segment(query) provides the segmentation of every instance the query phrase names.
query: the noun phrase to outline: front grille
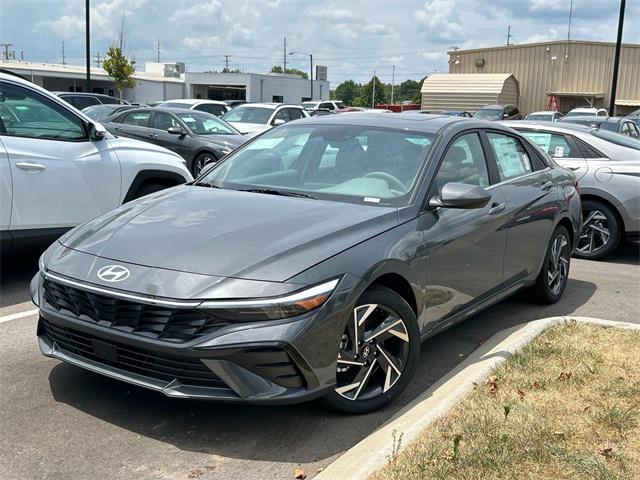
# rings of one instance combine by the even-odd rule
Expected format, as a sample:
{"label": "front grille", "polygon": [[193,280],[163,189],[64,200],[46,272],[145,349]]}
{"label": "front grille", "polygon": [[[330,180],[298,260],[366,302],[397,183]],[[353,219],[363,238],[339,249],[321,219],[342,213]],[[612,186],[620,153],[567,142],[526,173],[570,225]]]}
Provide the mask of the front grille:
{"label": "front grille", "polygon": [[73,316],[81,320],[94,323],[124,332],[172,342],[185,342],[211,333],[230,323],[211,316],[205,312],[191,308],[172,308],[124,300],[79,289],[45,279],[44,284],[44,298],[46,303],[56,311]]}
{"label": "front grille", "polygon": [[[55,325],[45,319],[41,319],[43,329],[47,336],[57,343],[61,349],[87,359],[111,366],[122,370],[167,382],[177,380],[184,385],[204,387],[229,388],[217,376],[198,359],[155,352],[111,341],[69,328]],[[102,344],[107,344],[117,348],[115,358],[110,361],[95,353],[94,341],[98,341]]]}

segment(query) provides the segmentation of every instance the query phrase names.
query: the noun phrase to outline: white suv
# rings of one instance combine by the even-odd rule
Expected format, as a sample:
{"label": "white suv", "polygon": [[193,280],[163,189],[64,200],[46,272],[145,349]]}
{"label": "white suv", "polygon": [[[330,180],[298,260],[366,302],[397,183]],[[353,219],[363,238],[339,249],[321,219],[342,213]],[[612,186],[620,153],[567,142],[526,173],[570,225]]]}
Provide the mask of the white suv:
{"label": "white suv", "polygon": [[176,99],[167,101],[155,106],[158,107],[181,108],[206,112],[221,117],[231,109],[226,102],[220,101],[201,99]]}
{"label": "white suv", "polygon": [[582,107],[578,108],[575,108],[569,111],[564,117],[589,116],[608,117],[608,113],[606,109],[602,108],[590,107]]}
{"label": "white suv", "polygon": [[230,111],[221,118],[231,124],[242,133],[247,133],[255,135],[271,128],[297,119],[309,117],[308,113],[301,105],[292,105],[276,103],[246,103],[235,108]]}
{"label": "white suv", "polygon": [[130,139],[113,137],[100,125],[51,93],[17,76],[0,72],[0,245],[3,251],[12,244],[19,244],[22,240],[43,241],[57,237],[70,228],[110,210],[130,200],[167,187],[191,181],[192,177],[180,156],[161,147]]}

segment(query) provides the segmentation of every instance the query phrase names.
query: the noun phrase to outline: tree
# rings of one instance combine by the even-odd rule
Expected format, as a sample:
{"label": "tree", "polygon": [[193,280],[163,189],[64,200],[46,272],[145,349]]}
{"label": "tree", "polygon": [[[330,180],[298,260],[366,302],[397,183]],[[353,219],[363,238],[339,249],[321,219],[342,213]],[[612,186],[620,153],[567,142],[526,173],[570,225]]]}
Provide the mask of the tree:
{"label": "tree", "polygon": [[334,94],[332,98],[342,100],[345,105],[352,105],[355,99],[361,95],[362,91],[362,85],[356,83],[352,80],[348,80],[343,82],[336,88]]}
{"label": "tree", "polygon": [[[293,68],[287,68],[285,73],[287,74],[291,74],[298,75],[305,79],[309,78],[307,73],[301,70]],[[273,66],[271,69],[271,73],[283,73],[283,70],[281,66],[277,65],[278,66]]]}
{"label": "tree", "polygon": [[119,92],[120,100],[122,100],[123,92],[125,88],[133,88],[136,84],[135,80],[131,78],[135,71],[135,60],[129,60],[124,53],[124,43],[126,36],[125,19],[123,16],[121,24],[117,32],[117,44],[109,47],[103,62],[103,68],[114,81],[116,88]]}
{"label": "tree", "polygon": [[136,84],[135,80],[131,78],[135,70],[135,60],[128,60],[120,47],[116,46],[111,46],[106,54],[103,64],[103,68],[111,78],[113,78],[116,88],[119,92],[120,100],[122,100],[124,88],[133,88]]}
{"label": "tree", "polygon": [[368,107],[372,107],[373,87],[375,81],[375,97],[373,103],[374,105],[387,102],[384,86],[377,76],[374,76],[369,82],[362,87],[362,93],[359,98],[360,100],[361,106]]}
{"label": "tree", "polygon": [[414,96],[412,100],[412,102],[418,104],[422,104],[422,96],[421,92],[423,84],[427,77],[424,77],[419,83],[420,88],[417,91]]}
{"label": "tree", "polygon": [[396,90],[397,99],[400,101],[412,100],[419,91],[421,87],[421,83],[417,81],[411,79],[407,79],[398,86]]}
{"label": "tree", "polygon": [[238,68],[233,68],[224,67],[221,72],[222,73],[242,73],[242,71]]}

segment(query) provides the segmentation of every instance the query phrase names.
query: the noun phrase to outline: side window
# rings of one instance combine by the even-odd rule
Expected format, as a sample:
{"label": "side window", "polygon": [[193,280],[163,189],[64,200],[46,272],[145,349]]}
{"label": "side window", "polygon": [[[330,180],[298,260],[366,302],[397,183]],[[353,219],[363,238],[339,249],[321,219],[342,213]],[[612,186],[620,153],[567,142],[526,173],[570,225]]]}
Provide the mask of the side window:
{"label": "side window", "polygon": [[202,111],[205,112],[210,113],[219,117],[226,113],[226,109],[223,105],[211,104],[202,104],[195,107],[194,110]]}
{"label": "side window", "polygon": [[637,127],[633,122],[629,122],[628,124],[629,134],[631,137],[636,138],[640,138],[640,132]]}
{"label": "side window", "polygon": [[469,184],[485,187],[489,185],[489,177],[485,158],[479,137],[477,133],[463,135],[459,138],[449,147],[441,165],[435,180],[438,196],[444,184],[452,182]]}
{"label": "side window", "polygon": [[302,114],[301,110],[294,108],[290,108],[289,111],[289,116],[290,120],[294,120],[302,118]]}
{"label": "side window", "polygon": [[284,120],[284,122],[288,122],[290,120],[288,111],[289,109],[284,108],[280,110],[279,110],[274,117],[272,124],[277,120]]}
{"label": "side window", "polygon": [[151,128],[162,130],[166,130],[171,127],[179,126],[178,122],[169,114],[165,112],[155,112],[153,119],[153,127]]}
{"label": "side window", "polygon": [[602,110],[600,110],[597,115],[599,116],[603,116],[604,117],[608,116],[606,111]]}
{"label": "side window", "polygon": [[149,112],[132,112],[127,114],[121,122],[125,124],[143,127],[148,127],[151,113]]}
{"label": "side window", "polygon": [[44,139],[73,141],[86,140],[87,136],[82,120],[47,97],[18,86],[0,82],[0,93],[4,98],[3,106],[6,110],[2,117],[5,129],[4,134],[12,136]]}
{"label": "side window", "polygon": [[524,147],[518,139],[505,135],[493,133],[488,133],[487,135],[495,156],[501,182],[523,175],[532,171],[531,162],[529,156]]}
{"label": "side window", "polygon": [[335,107],[334,107],[333,103],[329,102],[322,102],[318,107],[318,108],[323,109],[334,110]]}
{"label": "side window", "polygon": [[554,158],[572,158],[581,156],[577,152],[573,152],[569,143],[563,135],[546,132],[530,131],[520,131],[521,134],[538,146],[549,155]]}
{"label": "side window", "polygon": [[623,121],[620,133],[624,135],[630,136],[630,133],[628,123],[624,122]]}

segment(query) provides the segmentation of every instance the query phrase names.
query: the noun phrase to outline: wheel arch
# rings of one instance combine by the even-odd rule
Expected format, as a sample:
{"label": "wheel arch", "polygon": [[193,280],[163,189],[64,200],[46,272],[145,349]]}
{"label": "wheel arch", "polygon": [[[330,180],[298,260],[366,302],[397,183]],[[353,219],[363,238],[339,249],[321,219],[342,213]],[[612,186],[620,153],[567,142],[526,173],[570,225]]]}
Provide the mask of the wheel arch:
{"label": "wheel arch", "polygon": [[145,170],[138,172],[131,183],[122,203],[125,203],[134,199],[141,188],[148,184],[155,183],[170,187],[185,183],[184,177],[176,173],[162,170]]}

